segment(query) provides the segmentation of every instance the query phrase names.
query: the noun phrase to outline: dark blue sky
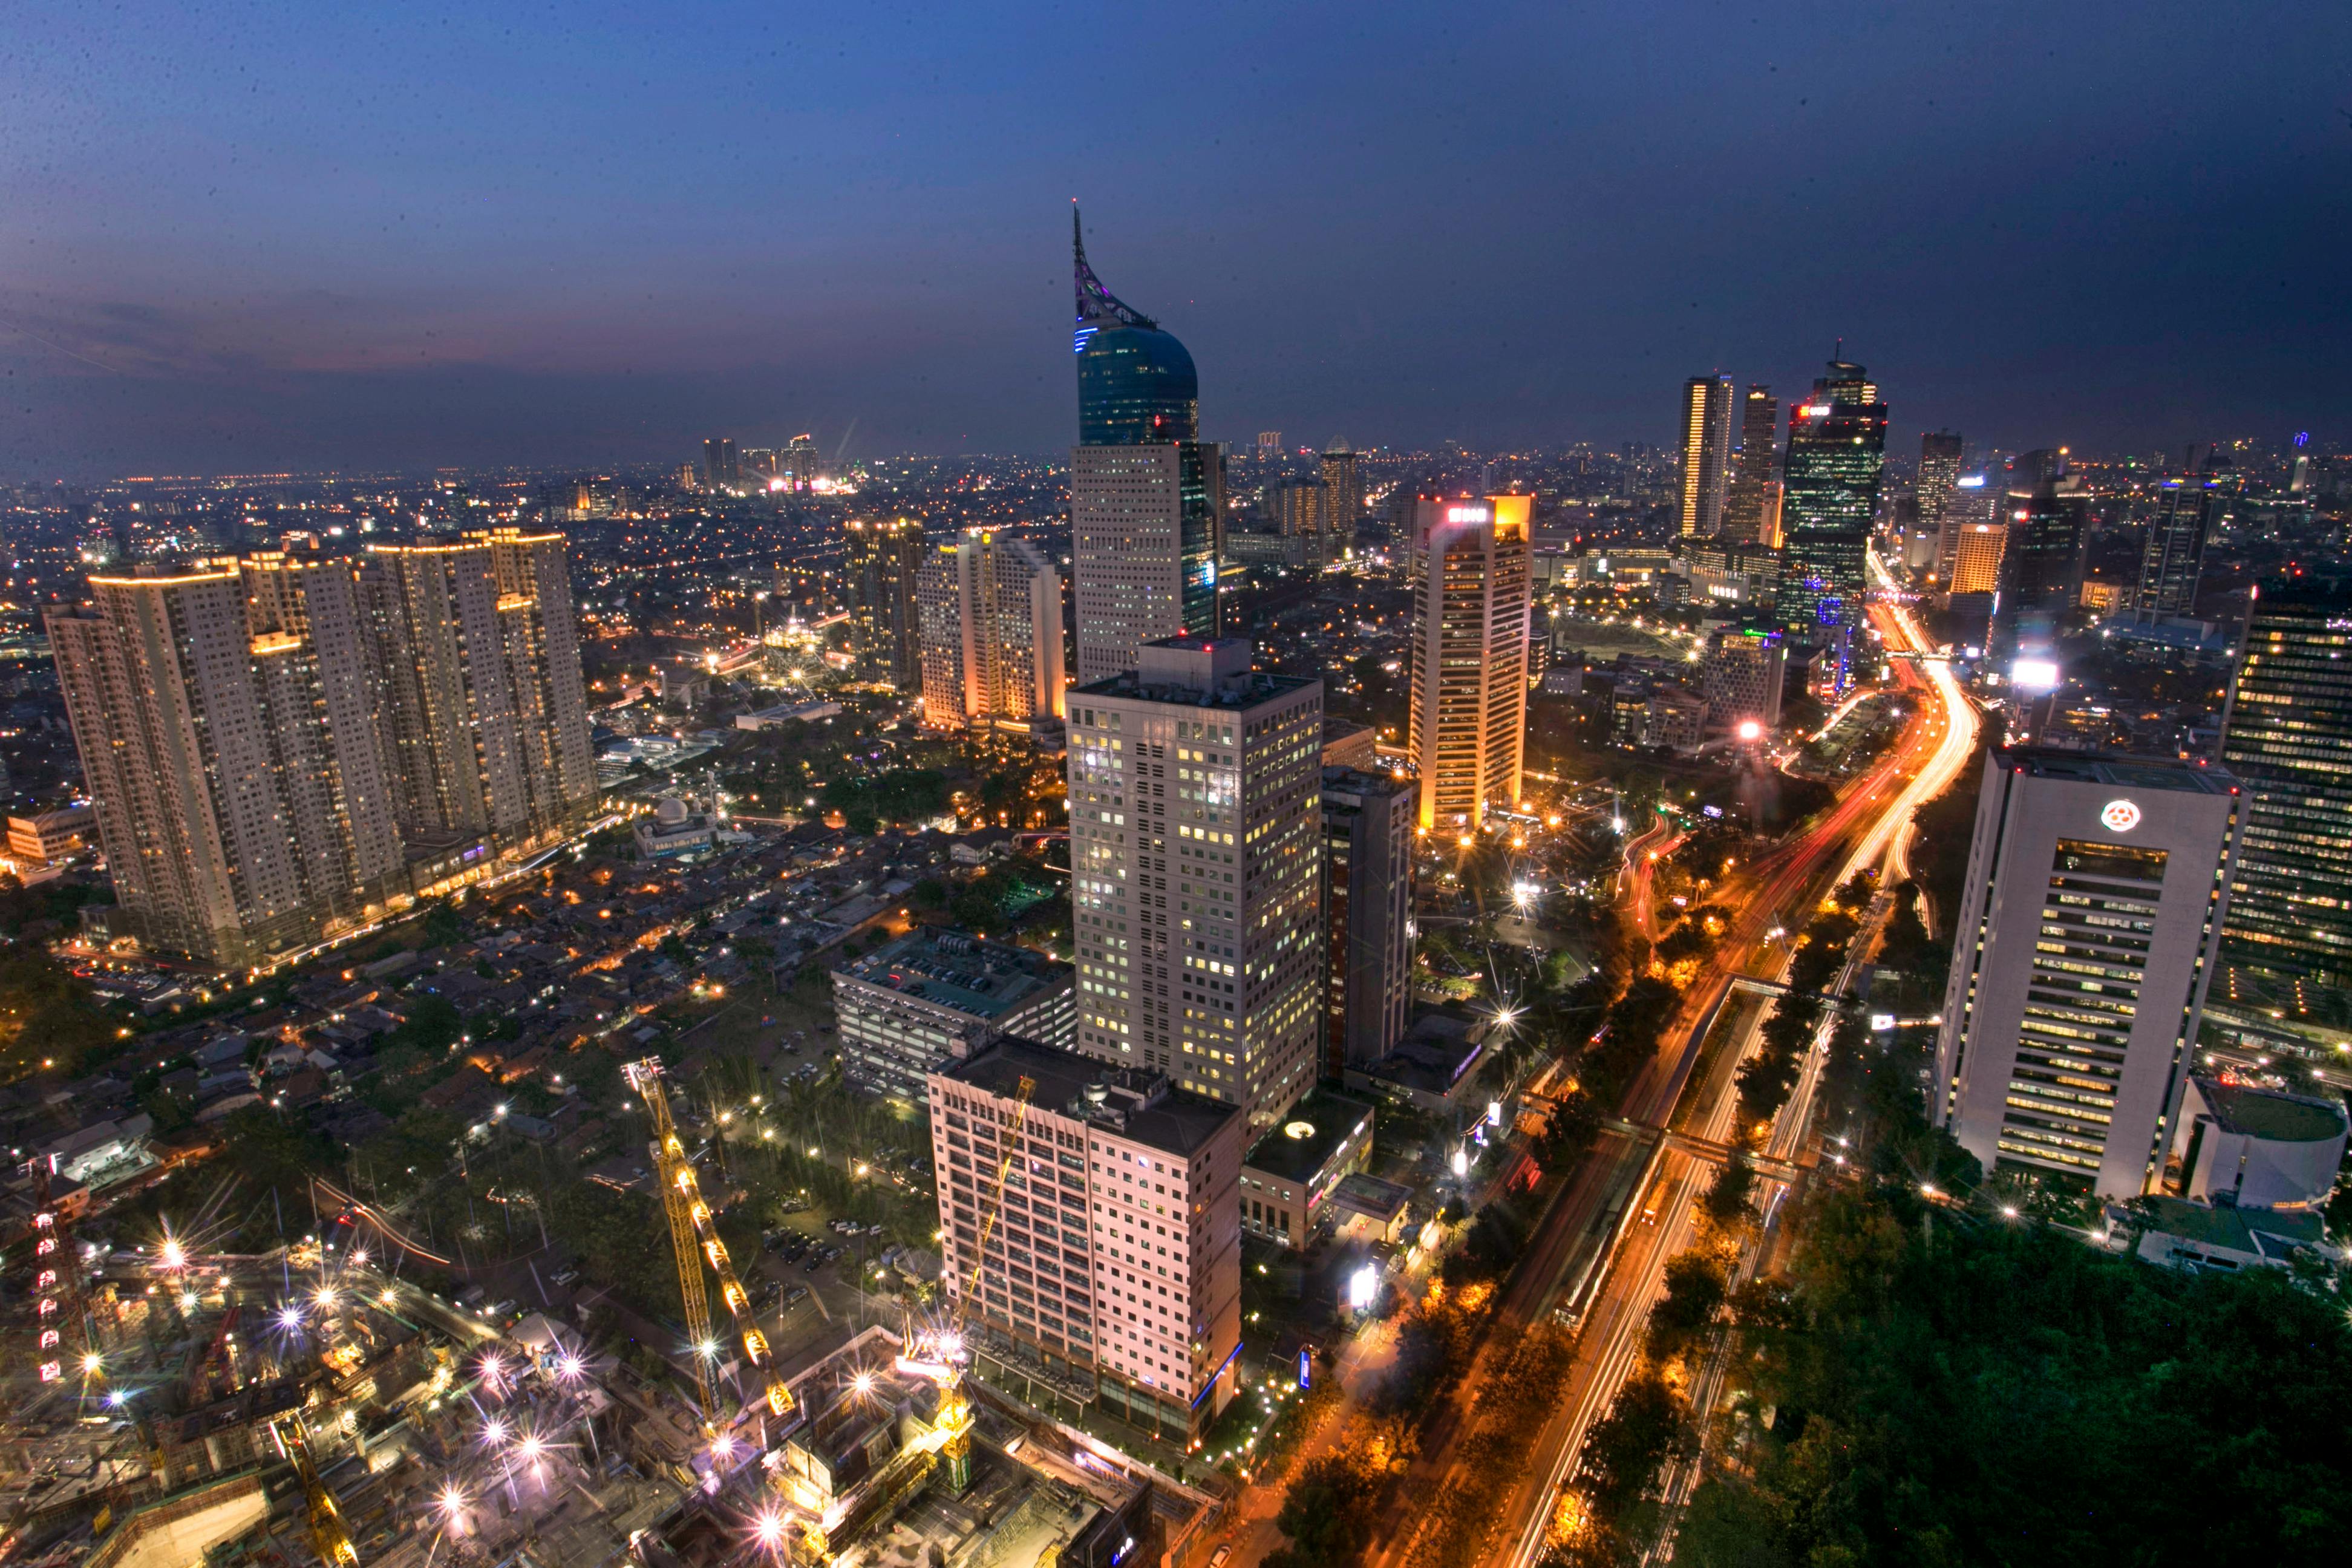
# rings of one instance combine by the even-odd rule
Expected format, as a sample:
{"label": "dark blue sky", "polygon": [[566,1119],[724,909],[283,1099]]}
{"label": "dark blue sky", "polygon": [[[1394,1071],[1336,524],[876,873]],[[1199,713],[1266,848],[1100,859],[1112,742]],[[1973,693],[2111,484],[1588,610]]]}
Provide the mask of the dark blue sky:
{"label": "dark blue sky", "polygon": [[1083,199],[1092,258],[1109,287],[1183,338],[1201,366],[1204,435],[1404,444],[1666,440],[1680,379],[1710,369],[1800,390],[1838,337],[1881,378],[1906,448],[1919,427],[1948,423],[1986,442],[2115,449],[2242,434],[2351,440],[2352,6],[2103,0],[1316,5],[384,4],[125,0],[121,5],[11,9],[0,51],[0,476],[682,459],[705,432],[762,444],[806,428],[856,453],[1055,450],[1073,438],[1067,202]]}

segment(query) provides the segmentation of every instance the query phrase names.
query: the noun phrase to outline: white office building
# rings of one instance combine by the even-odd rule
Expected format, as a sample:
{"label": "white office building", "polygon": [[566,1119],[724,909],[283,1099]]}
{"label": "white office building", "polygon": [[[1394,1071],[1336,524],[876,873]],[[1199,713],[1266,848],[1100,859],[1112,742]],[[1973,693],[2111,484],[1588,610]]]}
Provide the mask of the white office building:
{"label": "white office building", "polygon": [[1068,790],[1077,966],[1076,1049],[1109,1061],[1165,1071],[1183,1088],[1244,1106],[1252,1127],[1268,1126],[1315,1081],[1323,966],[1318,866],[1322,691],[1319,680],[1252,671],[1248,639],[1169,638],[1139,648],[1139,670],[1076,687],[1069,695]]}
{"label": "white office building", "polygon": [[[945,1288],[971,1299],[973,1321],[1013,1340],[1069,1384],[1093,1391],[1093,1405],[1182,1446],[1212,1423],[1239,1389],[1241,1206],[1237,1190],[1244,1151],[1244,1119],[1234,1106],[1174,1087],[1163,1072],[1112,1067],[1010,1037],[928,1078]],[[974,1345],[983,1363],[999,1352],[984,1337]]]}
{"label": "white office building", "polygon": [[2185,763],[2022,748],[1992,752],[1986,763],[1939,1035],[1933,1114],[1989,1172],[2000,1167],[2079,1178],[2105,1197],[2136,1196],[2158,1184],[2180,1108],[2243,825],[2243,800],[2228,773]]}

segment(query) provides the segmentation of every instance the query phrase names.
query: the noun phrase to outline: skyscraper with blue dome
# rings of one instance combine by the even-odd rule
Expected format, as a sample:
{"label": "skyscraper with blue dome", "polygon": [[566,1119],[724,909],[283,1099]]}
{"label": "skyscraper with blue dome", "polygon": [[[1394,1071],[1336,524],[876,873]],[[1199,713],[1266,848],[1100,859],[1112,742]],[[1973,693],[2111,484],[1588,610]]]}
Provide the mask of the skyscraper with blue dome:
{"label": "skyscraper with blue dome", "polygon": [[1077,369],[1079,441],[1072,455],[1073,587],[1077,623],[1077,677],[1081,681],[1105,679],[1133,669],[1142,644],[1181,635],[1213,637],[1217,632],[1217,516],[1223,490],[1220,447],[1198,440],[1198,383],[1191,355],[1172,334],[1110,293],[1089,267],[1074,207],[1075,354]]}

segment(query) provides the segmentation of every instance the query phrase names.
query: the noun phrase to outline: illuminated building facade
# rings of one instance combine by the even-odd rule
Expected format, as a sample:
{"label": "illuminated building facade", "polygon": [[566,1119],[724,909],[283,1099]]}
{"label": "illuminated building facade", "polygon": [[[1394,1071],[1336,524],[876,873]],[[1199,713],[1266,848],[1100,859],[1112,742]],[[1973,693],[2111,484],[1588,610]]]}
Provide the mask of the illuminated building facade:
{"label": "illuminated building facade", "polygon": [[2206,545],[2224,500],[2220,481],[2200,475],[2164,480],[2157,496],[2156,513],[2150,521],[2132,608],[2145,616],[2193,615]]}
{"label": "illuminated building facade", "polygon": [[1729,471],[1734,388],[1728,376],[1695,376],[1685,384],[1683,409],[1682,465],[1679,532],[1684,536],[1712,536],[1721,531]]}
{"label": "illuminated building facade", "polygon": [[2255,596],[2225,713],[2222,757],[2250,795],[2250,819],[2225,931],[2231,963],[2276,980],[2284,994],[2273,1002],[2308,1005],[2312,990],[2352,988],[2352,613],[2339,586],[2262,586]]}
{"label": "illuminated building facade", "polygon": [[971,529],[951,543],[932,550],[918,577],[924,726],[932,730],[1025,730],[1039,716],[1061,716],[1065,685],[1061,574],[1033,543],[987,529]]}
{"label": "illuminated building facade", "polygon": [[917,599],[918,579],[928,554],[921,522],[904,517],[887,520],[852,520],[845,524],[846,594],[852,649],[863,663],[892,681],[900,692],[911,694],[921,690],[921,634]]}
{"label": "illuminated building facade", "polygon": [[971,1316],[1097,1389],[1096,1405],[1181,1447],[1212,1424],[1239,1390],[1241,1248],[1239,1180],[1247,1143],[1246,1119],[1230,1102],[1181,1089],[1163,1069],[1112,1064],[1010,1037],[929,1075],[928,1089],[945,1289],[957,1295],[981,1281]]}
{"label": "illuminated building facade", "polygon": [[1949,586],[1953,579],[1962,535],[1980,526],[1999,526],[2005,530],[2006,524],[1997,517],[2002,492],[1981,474],[1957,476],[1939,513],[1936,571],[1937,583]]}
{"label": "illuminated building facade", "polygon": [[1922,432],[1920,455],[1915,488],[1916,517],[1919,528],[1936,530],[1959,475],[1964,442],[1958,433],[1944,431]]}
{"label": "illuminated building facade", "polygon": [[1521,795],[1528,661],[1530,544],[1527,509],[1524,496],[1448,502],[1427,535],[1416,595],[1409,748],[1419,779],[1418,825],[1423,828],[1463,834],[1476,829],[1490,808],[1514,809]]}
{"label": "illuminated building facade", "polygon": [[1863,616],[1868,538],[1880,496],[1887,410],[1863,365],[1833,359],[1808,398],[1791,410],[1784,471],[1782,532],[1785,558],[1778,607],[1785,628],[1793,636],[1843,655]]}
{"label": "illuminated building facade", "polygon": [[227,968],[259,964],[379,917],[456,868],[464,875],[583,823],[597,795],[562,536],[503,529],[454,542],[374,549],[360,561],[301,551],[203,563],[184,573],[91,577],[91,605],[47,617],[59,675],[117,899],[104,930]]}
{"label": "illuminated building facade", "polygon": [[1976,522],[1956,531],[1954,538],[1954,552],[1946,587],[1946,597],[1997,593],[2010,531],[2005,523]]}
{"label": "illuminated building facade", "polygon": [[1743,722],[1756,721],[1768,735],[1779,724],[1786,670],[1786,649],[1778,637],[1753,631],[1744,633],[1719,631],[1710,637],[1701,666],[1701,688],[1706,704],[1707,728],[1736,733]]}
{"label": "illuminated building facade", "polygon": [[1074,688],[1069,698],[1068,782],[1079,1051],[1108,1060],[1167,1072],[1184,1089],[1243,1106],[1253,1127],[1270,1123],[1316,1079],[1324,979],[1318,829],[1323,700],[1319,680],[1252,671],[1248,639],[1171,639],[1144,646],[1137,671]]}
{"label": "illuminated building facade", "polygon": [[1320,456],[1320,472],[1326,493],[1324,516],[1325,560],[1328,563],[1344,558],[1355,545],[1357,528],[1361,520],[1363,500],[1356,451],[1346,440],[1335,438]]}
{"label": "illuminated building facade", "polygon": [[1095,681],[1133,669],[1143,645],[1175,636],[1213,637],[1219,631],[1217,575],[1225,486],[1222,447],[1197,440],[1197,379],[1192,360],[1177,339],[1109,293],[1088,266],[1073,213],[1080,443],[1072,453],[1071,500],[1077,679]]}
{"label": "illuminated building facade", "polygon": [[2150,1192],[2159,1179],[2221,944],[2246,804],[2228,773],[2189,764],[2020,747],[1990,752],[1985,766],[1937,1044],[1933,1116],[1990,1173],[2001,1166],[2062,1178],[2108,1198]]}
{"label": "illuminated building facade", "polygon": [[370,604],[384,692],[384,727],[394,752],[392,772],[403,836],[414,845],[489,840],[505,847],[570,830],[583,822],[597,795],[565,542],[561,533],[529,534],[510,528],[407,545],[370,547],[361,580]]}

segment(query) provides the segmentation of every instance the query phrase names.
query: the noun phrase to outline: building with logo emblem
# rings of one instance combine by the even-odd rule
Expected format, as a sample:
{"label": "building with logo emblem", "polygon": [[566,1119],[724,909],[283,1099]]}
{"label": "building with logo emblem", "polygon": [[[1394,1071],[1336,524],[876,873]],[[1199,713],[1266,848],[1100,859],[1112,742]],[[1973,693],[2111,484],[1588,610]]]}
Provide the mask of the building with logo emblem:
{"label": "building with logo emblem", "polygon": [[2215,969],[2247,805],[2234,779],[2221,770],[2172,762],[2023,748],[1992,752],[1985,767],[1938,1041],[1933,1114],[1987,1170],[2011,1169],[2114,1198],[2154,1189],[2177,1123],[2208,986]]}

